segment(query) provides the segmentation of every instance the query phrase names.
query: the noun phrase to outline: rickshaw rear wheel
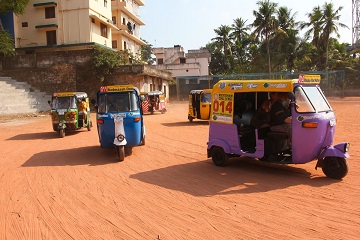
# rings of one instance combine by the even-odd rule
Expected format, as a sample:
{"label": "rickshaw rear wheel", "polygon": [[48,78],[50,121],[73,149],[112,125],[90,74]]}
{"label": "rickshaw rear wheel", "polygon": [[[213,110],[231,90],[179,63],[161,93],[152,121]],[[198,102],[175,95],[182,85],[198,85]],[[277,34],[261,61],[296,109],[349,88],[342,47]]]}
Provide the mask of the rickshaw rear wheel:
{"label": "rickshaw rear wheel", "polygon": [[213,149],[211,151],[211,155],[213,163],[217,166],[219,166],[223,167],[227,165],[229,160],[229,155],[224,152],[223,148],[219,147],[213,147]]}
{"label": "rickshaw rear wheel", "polygon": [[322,170],[323,172],[327,177],[335,179],[341,179],[347,175],[348,171],[348,167],[346,159],[339,157],[325,157],[324,161],[323,159]]}
{"label": "rickshaw rear wheel", "polygon": [[92,123],[90,120],[87,126],[87,130],[90,131],[91,131]]}
{"label": "rickshaw rear wheel", "polygon": [[145,136],[144,136],[140,144],[141,145],[145,145]]}
{"label": "rickshaw rear wheel", "polygon": [[161,112],[163,115],[166,111],[167,110],[163,108],[161,111]]}
{"label": "rickshaw rear wheel", "polygon": [[64,138],[65,136],[65,129],[61,129],[60,128],[59,133],[60,138]]}
{"label": "rickshaw rear wheel", "polygon": [[188,118],[190,123],[191,122],[193,121],[193,117],[189,116]]}

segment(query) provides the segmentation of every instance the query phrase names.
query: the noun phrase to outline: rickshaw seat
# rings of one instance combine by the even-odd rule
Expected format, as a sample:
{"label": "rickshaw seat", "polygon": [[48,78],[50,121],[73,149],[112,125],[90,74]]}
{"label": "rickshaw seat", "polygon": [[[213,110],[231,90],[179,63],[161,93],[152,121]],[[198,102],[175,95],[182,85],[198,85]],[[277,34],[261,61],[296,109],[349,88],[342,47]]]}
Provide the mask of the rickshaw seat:
{"label": "rickshaw seat", "polygon": [[279,140],[288,139],[289,137],[287,133],[279,132],[274,132],[270,131],[267,133],[267,137],[273,140]]}

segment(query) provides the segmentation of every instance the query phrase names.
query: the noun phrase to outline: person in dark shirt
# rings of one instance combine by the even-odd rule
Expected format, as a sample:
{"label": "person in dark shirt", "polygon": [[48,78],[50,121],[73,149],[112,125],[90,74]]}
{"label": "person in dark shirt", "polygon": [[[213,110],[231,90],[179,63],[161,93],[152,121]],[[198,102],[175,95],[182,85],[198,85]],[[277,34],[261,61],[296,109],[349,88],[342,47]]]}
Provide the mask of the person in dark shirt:
{"label": "person in dark shirt", "polygon": [[270,113],[270,130],[276,132],[283,132],[288,134],[289,138],[290,140],[291,138],[291,124],[292,120],[290,114],[290,112],[288,108],[282,104],[282,102],[286,96],[281,93],[275,93],[273,97],[274,99],[273,103],[271,104]]}

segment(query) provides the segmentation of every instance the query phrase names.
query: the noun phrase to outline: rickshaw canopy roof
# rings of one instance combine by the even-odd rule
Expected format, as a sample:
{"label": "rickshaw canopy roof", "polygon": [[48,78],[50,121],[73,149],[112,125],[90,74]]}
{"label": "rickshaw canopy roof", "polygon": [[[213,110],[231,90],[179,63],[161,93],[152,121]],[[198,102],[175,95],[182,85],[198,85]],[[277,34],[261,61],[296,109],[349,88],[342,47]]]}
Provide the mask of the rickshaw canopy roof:
{"label": "rickshaw canopy roof", "polygon": [[191,89],[190,94],[196,94],[207,93],[211,93],[212,91],[212,89],[203,89],[201,90],[192,90]]}
{"label": "rickshaw canopy roof", "polygon": [[110,92],[130,92],[135,90],[139,95],[139,91],[138,88],[130,84],[126,84],[128,85],[116,85],[104,86],[100,87],[100,91],[101,93]]}
{"label": "rickshaw canopy roof", "polygon": [[314,85],[319,84],[321,79],[320,75],[303,75],[303,74],[299,76],[299,79],[291,79],[275,80],[271,79],[251,80],[221,80],[214,85],[213,91],[220,92],[228,92],[226,93],[235,92],[289,92],[293,91],[295,85]]}
{"label": "rickshaw canopy roof", "polygon": [[161,91],[151,91],[147,93],[149,96],[159,95],[163,95],[164,93]]}
{"label": "rickshaw canopy roof", "polygon": [[56,92],[51,95],[54,97],[70,97],[75,96],[77,98],[88,98],[87,93],[83,92]]}

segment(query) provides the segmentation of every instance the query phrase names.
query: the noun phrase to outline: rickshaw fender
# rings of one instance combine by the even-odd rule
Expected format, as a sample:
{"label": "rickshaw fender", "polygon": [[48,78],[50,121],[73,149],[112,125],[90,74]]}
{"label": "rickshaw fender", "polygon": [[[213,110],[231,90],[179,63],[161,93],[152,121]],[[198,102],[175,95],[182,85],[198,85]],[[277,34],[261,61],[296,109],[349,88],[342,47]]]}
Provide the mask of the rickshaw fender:
{"label": "rickshaw fender", "polygon": [[212,140],[212,141],[208,143],[208,148],[207,153],[208,157],[211,157],[211,149],[216,146],[216,147],[220,147],[223,148],[224,152],[227,153],[231,153],[231,149],[229,145],[226,141],[218,139],[216,139]]}
{"label": "rickshaw fender", "polygon": [[120,142],[116,137],[113,142],[114,145],[119,146],[127,145],[127,142],[125,138],[124,140]]}
{"label": "rickshaw fender", "polygon": [[348,158],[351,156],[345,151],[346,145],[347,143],[341,143],[334,146],[331,146],[323,150],[320,154],[318,158],[319,159],[323,159],[326,157],[335,157]]}

